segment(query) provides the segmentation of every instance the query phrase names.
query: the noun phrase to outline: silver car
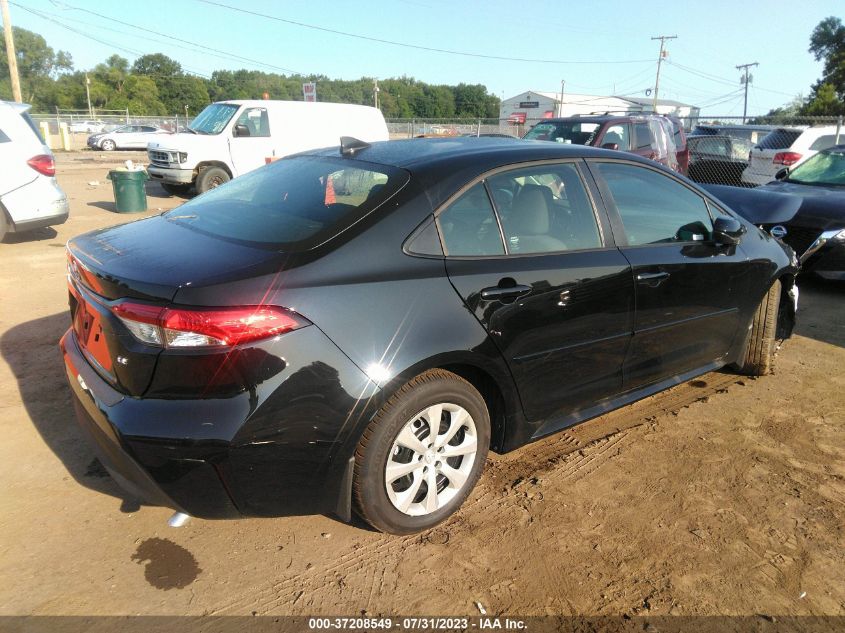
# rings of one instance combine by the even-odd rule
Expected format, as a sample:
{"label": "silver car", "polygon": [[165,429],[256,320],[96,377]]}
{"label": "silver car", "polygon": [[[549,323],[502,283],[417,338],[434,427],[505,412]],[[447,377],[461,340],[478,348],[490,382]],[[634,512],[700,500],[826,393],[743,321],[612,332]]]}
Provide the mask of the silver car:
{"label": "silver car", "polygon": [[151,125],[140,125],[130,124],[118,128],[108,133],[94,134],[88,138],[87,145],[93,149],[100,149],[106,151],[111,151],[117,149],[146,149],[149,141],[157,135],[170,133],[168,131]]}
{"label": "silver car", "polygon": [[44,142],[37,127],[28,114],[30,105],[0,101],[0,202],[0,240],[8,232],[20,232],[64,223],[68,217],[69,207],[67,197],[58,185],[55,176],[55,164],[52,152]]}

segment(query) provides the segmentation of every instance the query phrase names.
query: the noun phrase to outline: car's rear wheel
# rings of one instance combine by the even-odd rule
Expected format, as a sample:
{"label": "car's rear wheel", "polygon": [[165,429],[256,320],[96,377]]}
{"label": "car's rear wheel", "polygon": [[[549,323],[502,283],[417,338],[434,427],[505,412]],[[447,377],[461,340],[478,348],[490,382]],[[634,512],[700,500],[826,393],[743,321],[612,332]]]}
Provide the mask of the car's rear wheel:
{"label": "car's rear wheel", "polygon": [[738,368],[741,373],[754,376],[762,376],[773,372],[777,341],[776,336],[781,288],[781,282],[776,280],[764,297],[759,305],[753,321],[745,352]]}
{"label": "car's rear wheel", "polygon": [[222,168],[213,166],[204,168],[200,171],[196,181],[196,190],[200,194],[224,184],[230,180],[229,174]]}
{"label": "car's rear wheel", "polygon": [[114,141],[109,139],[105,139],[101,144],[101,149],[105,151],[113,151],[116,147],[116,145]]}
{"label": "car's rear wheel", "polygon": [[423,373],[402,386],[382,408],[366,429],[356,449],[353,486],[355,509],[375,529],[394,534],[409,534],[427,529],[441,522],[457,510],[472,490],[481,474],[489,447],[490,435],[489,415],[483,398],[471,384],[453,373],[437,369]]}

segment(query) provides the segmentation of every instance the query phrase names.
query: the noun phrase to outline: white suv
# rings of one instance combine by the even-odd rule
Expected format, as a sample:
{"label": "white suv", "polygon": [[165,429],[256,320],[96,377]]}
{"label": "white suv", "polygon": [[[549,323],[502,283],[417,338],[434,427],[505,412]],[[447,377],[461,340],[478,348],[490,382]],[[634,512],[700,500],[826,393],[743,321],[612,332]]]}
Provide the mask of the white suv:
{"label": "white suv", "polygon": [[[742,173],[742,181],[747,184],[760,185],[773,181],[777,172],[784,168],[793,169],[820,151],[836,144],[836,126],[823,126],[806,128],[777,128],[764,137],[749,153],[749,164]],[[839,135],[845,140],[845,130]]]}
{"label": "white suv", "polygon": [[58,185],[55,176],[55,166],[53,154],[44,143],[36,126],[28,114],[29,105],[0,101],[0,202],[0,240],[8,232],[20,232],[64,223],[68,217],[69,207],[67,197]]}

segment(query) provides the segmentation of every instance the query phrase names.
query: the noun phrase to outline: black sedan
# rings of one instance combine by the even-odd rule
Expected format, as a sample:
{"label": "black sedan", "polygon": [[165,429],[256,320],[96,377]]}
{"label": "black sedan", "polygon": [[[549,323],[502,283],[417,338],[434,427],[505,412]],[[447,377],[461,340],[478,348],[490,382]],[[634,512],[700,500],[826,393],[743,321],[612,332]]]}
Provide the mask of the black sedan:
{"label": "black sedan", "polygon": [[784,246],[701,189],[657,164],[628,154],[586,147],[490,138],[451,138],[365,143],[345,138],[342,147],[297,155],[256,170],[162,215],[78,236],[67,244],[72,326],[60,341],[78,420],[106,468],[124,488],[149,502],[204,518],[333,513],[349,521],[353,510],[379,530],[401,534],[427,529],[456,511],[478,481],[488,450],[507,451],[724,365],[760,376],[770,369],[777,340],[790,336],[794,315],[795,256]]}
{"label": "black sedan", "polygon": [[828,279],[845,280],[845,145],[840,145],[820,152],[790,172],[784,170],[778,174],[780,179],[757,188],[756,191],[774,192],[800,197],[800,206],[793,217],[776,230],[785,229],[784,241],[791,245],[799,255],[803,272],[811,272]]}

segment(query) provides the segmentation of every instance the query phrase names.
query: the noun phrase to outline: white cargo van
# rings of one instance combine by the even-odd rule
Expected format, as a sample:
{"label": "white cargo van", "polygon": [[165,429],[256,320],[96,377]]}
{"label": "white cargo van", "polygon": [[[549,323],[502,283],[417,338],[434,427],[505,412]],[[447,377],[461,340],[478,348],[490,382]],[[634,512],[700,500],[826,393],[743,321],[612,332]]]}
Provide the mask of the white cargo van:
{"label": "white cargo van", "polygon": [[279,158],[306,150],[339,145],[341,136],[349,136],[368,142],[388,140],[388,131],[382,113],[374,107],[346,104],[259,100],[235,100],[214,103],[206,107],[182,132],[152,140],[147,147],[149,160],[148,173],[152,179],[159,180],[164,188],[171,193],[182,193],[195,186],[198,193],[202,193],[231,179],[266,164],[268,159]]}

